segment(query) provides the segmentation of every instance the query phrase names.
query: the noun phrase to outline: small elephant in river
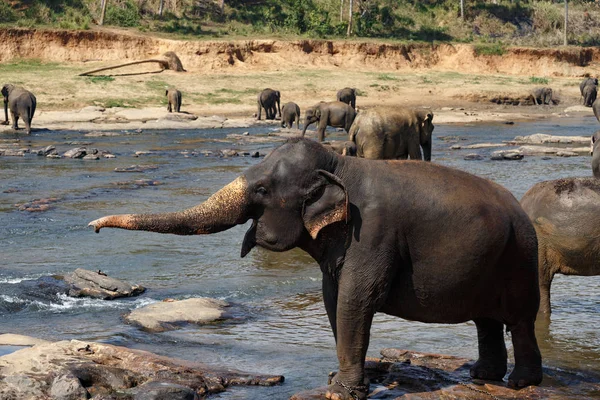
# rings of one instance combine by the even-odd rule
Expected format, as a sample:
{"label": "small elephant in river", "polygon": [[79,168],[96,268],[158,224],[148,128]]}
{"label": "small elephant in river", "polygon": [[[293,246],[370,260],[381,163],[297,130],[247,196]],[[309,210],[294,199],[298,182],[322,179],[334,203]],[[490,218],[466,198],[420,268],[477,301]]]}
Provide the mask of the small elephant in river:
{"label": "small elephant in river", "polygon": [[538,88],[534,90],[531,94],[531,98],[532,98],[535,105],[542,105],[546,104],[548,105],[552,104],[553,92],[551,88],[545,87],[543,88]]}
{"label": "small elephant in river", "polygon": [[354,109],[356,110],[356,89],[347,87],[338,91],[336,97],[337,101],[339,101],[348,104]]}
{"label": "small elephant in river", "polygon": [[173,108],[175,113],[179,113],[180,111],[182,100],[182,95],[180,91],[176,89],[172,88],[170,88],[166,90],[166,94],[168,102],[167,108],[168,112],[173,112]]}
{"label": "small elephant in river", "polygon": [[284,104],[281,110],[282,114],[281,115],[281,126],[286,127],[292,129],[294,121],[296,121],[297,130],[299,128],[300,116],[300,107],[296,103],[292,102],[287,102],[289,103]]}
{"label": "small elephant in river", "polygon": [[436,164],[408,161],[378,161],[340,156],[314,141],[298,137],[289,140],[202,203],[186,210],[165,213],[109,215],[90,222],[96,232],[106,227],[185,235],[212,234],[252,221],[241,245],[241,257],[246,256],[256,245],[280,253],[297,247],[308,253],[321,266],[323,298],[337,348],[339,369],[328,388],[327,397],[344,400],[368,398],[369,384],[364,368],[373,318],[376,312],[428,323],[456,323],[474,321],[478,333],[479,359],[470,369],[472,378],[502,381],[507,369],[507,352],[504,340],[505,325],[512,338],[516,365],[508,378],[508,386],[519,387],[539,384],[542,379],[542,360],[536,339],[534,325],[539,303],[537,271],[537,240],[532,224],[514,196],[500,185],[466,172]]}
{"label": "small elephant in river", "polygon": [[281,118],[280,97],[280,92],[269,88],[262,91],[258,96],[257,100],[258,108],[257,116],[257,120],[261,120],[261,112],[264,107],[266,115],[266,119],[272,120],[276,119],[277,113]]}
{"label": "small elephant in river", "polygon": [[329,141],[327,142],[322,142],[322,145],[326,148],[330,149],[338,154],[345,156],[357,156],[357,152],[356,143],[349,141]]}
{"label": "small elephant in river", "polygon": [[583,105],[587,107],[593,107],[593,103],[596,101],[597,95],[597,91],[598,89],[596,85],[589,83],[584,86],[583,91]]}
{"label": "small elephant in river", "polygon": [[433,122],[433,113],[428,110],[410,109],[398,107],[382,106],[359,112],[349,132],[349,140],[357,144],[357,156],[372,159],[407,159],[431,161]]}
{"label": "small elephant in river", "polygon": [[321,102],[314,106],[309,108],[305,112],[305,120],[302,135],[303,138],[309,125],[318,121],[317,132],[318,141],[322,142],[324,139],[326,127],[328,126],[344,128],[348,133],[354,120],[356,113],[354,109],[348,104],[338,101],[332,102]]}
{"label": "small elephant in river", "polygon": [[8,117],[8,109],[10,109],[12,121],[12,128],[16,131],[18,128],[18,121],[19,117],[22,118],[25,124],[26,133],[31,134],[31,124],[35,111],[37,102],[35,96],[27,90],[21,87],[10,84],[5,84],[1,90],[2,95],[4,99],[4,103],[5,121],[3,122],[4,126],[9,124]]}
{"label": "small elephant in river", "polygon": [[529,216],[536,230],[538,241],[539,280],[541,300],[539,309],[541,316],[549,317],[551,313],[551,283],[555,274],[590,276],[600,275],[600,248],[598,239],[600,235],[600,179],[593,177],[588,178],[566,178],[538,183],[528,190],[521,200],[522,207]]}

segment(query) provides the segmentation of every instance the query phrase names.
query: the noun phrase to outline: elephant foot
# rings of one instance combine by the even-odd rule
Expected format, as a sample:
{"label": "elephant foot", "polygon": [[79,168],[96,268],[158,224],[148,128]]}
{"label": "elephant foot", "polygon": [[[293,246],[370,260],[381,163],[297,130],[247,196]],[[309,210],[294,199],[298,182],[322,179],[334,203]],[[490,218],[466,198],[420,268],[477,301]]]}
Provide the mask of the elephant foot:
{"label": "elephant foot", "polygon": [[331,374],[329,380],[330,382],[325,397],[330,400],[363,400],[367,399],[370,383],[366,376],[362,385],[354,385],[348,384],[343,381],[336,375],[331,378]]}
{"label": "elephant foot", "polygon": [[499,361],[479,359],[470,369],[470,374],[472,378],[477,379],[497,381],[502,381],[506,373],[507,369],[507,363],[505,359]]}
{"label": "elephant foot", "polygon": [[5,121],[4,121],[0,124],[4,125],[8,125],[11,123],[7,120]]}
{"label": "elephant foot", "polygon": [[539,385],[543,379],[543,375],[541,366],[515,366],[514,370],[509,376],[508,381],[508,385],[510,388],[517,389],[522,388],[533,385]]}

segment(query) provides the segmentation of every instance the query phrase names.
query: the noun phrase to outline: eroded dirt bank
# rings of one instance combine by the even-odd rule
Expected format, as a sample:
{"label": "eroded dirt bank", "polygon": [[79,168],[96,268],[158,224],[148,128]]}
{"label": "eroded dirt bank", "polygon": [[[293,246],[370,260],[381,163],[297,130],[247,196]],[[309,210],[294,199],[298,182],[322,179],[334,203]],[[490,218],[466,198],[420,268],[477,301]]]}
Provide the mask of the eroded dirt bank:
{"label": "eroded dirt bank", "polygon": [[472,45],[463,44],[395,44],[352,41],[306,40],[219,40],[205,41],[173,40],[105,30],[77,31],[25,29],[0,29],[0,62],[18,58],[35,58],[47,61],[63,62],[122,61],[143,59],[169,51],[176,51],[187,70],[207,72],[234,70],[278,70],[290,65],[320,68],[331,68],[375,70],[435,69],[484,74],[493,73],[539,76],[579,76],[598,67],[600,58],[600,49],[592,48],[536,49],[532,48],[509,48],[504,55],[477,55]]}

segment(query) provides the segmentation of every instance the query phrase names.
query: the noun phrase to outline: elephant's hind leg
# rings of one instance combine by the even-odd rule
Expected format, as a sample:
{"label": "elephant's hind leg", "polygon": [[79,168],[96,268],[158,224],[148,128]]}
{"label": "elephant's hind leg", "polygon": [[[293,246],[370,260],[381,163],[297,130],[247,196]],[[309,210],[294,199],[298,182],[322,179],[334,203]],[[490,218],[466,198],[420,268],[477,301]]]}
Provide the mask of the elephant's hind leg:
{"label": "elephant's hind leg", "polygon": [[501,322],[487,318],[481,318],[474,321],[477,328],[479,348],[479,357],[476,363],[472,366],[470,372],[472,378],[479,379],[492,380],[501,381],[505,375],[507,370],[507,353],[503,333],[504,326]]}
{"label": "elephant's hind leg", "polygon": [[534,319],[522,319],[517,324],[508,326],[511,333],[514,350],[515,362],[515,367],[508,379],[508,386],[514,388],[520,388],[541,383],[543,377],[541,355],[535,335]]}
{"label": "elephant's hind leg", "polygon": [[30,118],[26,117],[23,117],[23,121],[25,125],[26,133],[29,134],[31,133],[31,122]]}

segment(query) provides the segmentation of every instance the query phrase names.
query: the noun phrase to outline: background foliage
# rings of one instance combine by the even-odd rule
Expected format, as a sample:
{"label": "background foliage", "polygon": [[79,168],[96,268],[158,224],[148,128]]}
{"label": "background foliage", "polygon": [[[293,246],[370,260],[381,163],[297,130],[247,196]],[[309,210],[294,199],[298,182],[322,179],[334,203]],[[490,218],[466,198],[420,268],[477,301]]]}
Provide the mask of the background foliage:
{"label": "background foliage", "polygon": [[[501,45],[557,46],[561,44],[564,26],[564,3],[545,0],[465,0],[465,20],[460,19],[460,0],[354,0],[352,37],[385,38],[408,41],[454,41]],[[348,27],[348,0],[164,0],[164,13],[159,15],[159,0],[108,0],[105,25],[175,33],[183,35],[228,36],[272,36],[345,37]],[[15,26],[55,26],[68,29],[88,29],[99,20],[101,0],[0,0],[0,24]],[[576,0],[569,2],[569,43],[579,45],[600,45],[600,7],[595,1]]]}

